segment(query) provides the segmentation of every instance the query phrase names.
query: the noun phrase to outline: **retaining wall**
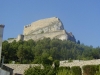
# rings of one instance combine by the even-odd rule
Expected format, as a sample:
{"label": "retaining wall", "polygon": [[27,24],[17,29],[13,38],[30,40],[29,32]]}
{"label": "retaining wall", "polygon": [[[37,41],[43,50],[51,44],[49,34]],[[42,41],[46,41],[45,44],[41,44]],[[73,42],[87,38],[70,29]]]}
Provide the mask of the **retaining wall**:
{"label": "retaining wall", "polygon": [[[80,66],[82,69],[82,66],[87,65],[96,65],[100,64],[100,59],[96,60],[89,60],[85,61],[81,60],[73,60],[73,62],[68,62],[68,60],[60,61],[60,66],[70,66],[68,67],[76,66]],[[13,70],[14,75],[16,73],[20,74],[24,74],[24,71],[30,67],[31,66],[39,66],[39,64],[4,64],[7,66],[15,70]],[[42,65],[42,67],[43,67],[43,66]]]}

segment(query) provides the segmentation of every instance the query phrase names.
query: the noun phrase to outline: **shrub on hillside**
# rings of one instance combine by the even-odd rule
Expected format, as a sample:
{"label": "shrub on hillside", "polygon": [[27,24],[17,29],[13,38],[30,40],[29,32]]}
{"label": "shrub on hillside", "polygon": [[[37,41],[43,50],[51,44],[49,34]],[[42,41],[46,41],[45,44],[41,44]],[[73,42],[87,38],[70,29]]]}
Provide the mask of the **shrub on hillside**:
{"label": "shrub on hillside", "polygon": [[54,69],[48,66],[43,69],[40,68],[42,67],[31,67],[24,72],[24,75],[56,75],[56,73]]}
{"label": "shrub on hillside", "polygon": [[98,65],[98,72],[96,69],[96,74],[94,75],[100,75],[100,65]]}
{"label": "shrub on hillside", "polygon": [[40,67],[31,67],[23,73],[25,74],[23,75],[44,75],[44,73]]}
{"label": "shrub on hillside", "polygon": [[55,69],[59,68],[60,62],[59,60],[55,60],[54,63]]}
{"label": "shrub on hillside", "polygon": [[71,71],[72,75],[82,75],[82,72],[80,67],[78,66],[73,66],[72,68],[71,66]]}
{"label": "shrub on hillside", "polygon": [[83,69],[83,75],[94,75],[96,73],[97,69],[97,65],[86,65],[82,67]]}
{"label": "shrub on hillside", "polygon": [[61,69],[60,68],[56,74],[57,75],[72,75],[71,71],[64,68]]}
{"label": "shrub on hillside", "polygon": [[70,67],[59,67],[59,70],[64,70],[62,69],[70,70]]}

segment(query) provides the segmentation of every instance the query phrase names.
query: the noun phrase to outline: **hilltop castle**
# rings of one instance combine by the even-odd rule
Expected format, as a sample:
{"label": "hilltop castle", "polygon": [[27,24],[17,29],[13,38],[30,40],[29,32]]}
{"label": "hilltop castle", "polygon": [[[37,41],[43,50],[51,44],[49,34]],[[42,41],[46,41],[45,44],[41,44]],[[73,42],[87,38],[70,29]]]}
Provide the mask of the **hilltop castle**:
{"label": "hilltop castle", "polygon": [[57,38],[63,40],[70,40],[75,42],[76,41],[74,35],[70,32],[71,33],[66,32],[66,29],[65,31],[62,23],[59,18],[55,17],[51,17],[53,18],[48,18],[40,20],[39,20],[28,25],[24,26],[24,29],[23,34],[19,35],[18,36],[17,38],[9,39],[8,42],[11,42],[15,40],[17,41],[22,40],[26,40],[26,41],[30,39],[37,40],[45,38],[52,38],[50,39]]}

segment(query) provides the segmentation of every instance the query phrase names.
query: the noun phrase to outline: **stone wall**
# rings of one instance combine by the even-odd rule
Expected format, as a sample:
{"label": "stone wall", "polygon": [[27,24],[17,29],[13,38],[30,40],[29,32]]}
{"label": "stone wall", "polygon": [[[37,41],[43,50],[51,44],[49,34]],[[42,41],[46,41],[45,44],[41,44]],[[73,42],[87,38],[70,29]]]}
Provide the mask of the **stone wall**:
{"label": "stone wall", "polygon": [[4,64],[7,66],[15,70],[13,70],[13,75],[18,74],[24,74],[25,70],[27,70],[31,65],[31,67],[38,66],[42,66],[38,64]]}
{"label": "stone wall", "polygon": [[17,38],[12,38],[14,39],[8,39],[7,41],[10,43],[12,43],[14,40],[17,41]]}
{"label": "stone wall", "polygon": [[100,59],[96,60],[85,60],[87,61],[79,60],[73,60],[73,62],[68,62],[68,60],[62,61],[60,61],[60,66],[70,66],[68,67],[76,66],[80,66],[82,69],[82,66],[87,65],[96,65],[100,64]]}
{"label": "stone wall", "polygon": [[[100,59],[96,60],[89,60],[85,61],[81,60],[73,60],[73,62],[68,62],[68,60],[64,61],[60,61],[60,66],[70,66],[68,67],[76,66],[80,66],[82,69],[82,66],[87,65],[96,65],[100,64]],[[13,69],[14,69],[13,72],[14,73],[23,74],[25,70],[29,68],[31,66],[41,66],[42,69],[44,67],[38,64],[4,64],[7,66]]]}
{"label": "stone wall", "polygon": [[10,44],[11,43],[15,40],[16,41],[22,40],[23,42],[24,38],[24,35],[21,34],[16,37],[18,38],[10,38],[7,40]]}

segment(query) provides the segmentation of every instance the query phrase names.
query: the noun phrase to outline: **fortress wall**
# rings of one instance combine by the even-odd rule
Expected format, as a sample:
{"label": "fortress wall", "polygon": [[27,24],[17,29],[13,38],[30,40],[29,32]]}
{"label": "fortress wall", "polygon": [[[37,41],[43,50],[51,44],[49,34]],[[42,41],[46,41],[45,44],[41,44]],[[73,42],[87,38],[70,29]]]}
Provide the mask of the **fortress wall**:
{"label": "fortress wall", "polygon": [[10,43],[11,43],[15,40],[16,41],[22,40],[23,42],[24,36],[25,35],[20,34],[20,36],[19,34],[17,38],[13,38],[6,40]]}
{"label": "fortress wall", "polygon": [[[85,61],[81,60],[73,60],[73,62],[68,62],[68,60],[64,61],[60,61],[60,66],[70,66],[68,67],[76,66],[80,66],[82,69],[82,66],[87,65],[99,65],[100,63],[100,59],[96,60],[89,60]],[[5,66],[7,66],[15,70],[12,72],[15,73],[24,74],[24,71],[30,67],[30,65],[33,66],[39,66],[39,64],[5,64]],[[41,67],[42,68],[43,68],[42,64]]]}
{"label": "fortress wall", "polygon": [[16,40],[17,41],[22,40],[23,42],[24,37],[25,36],[21,34],[19,35],[18,36]]}
{"label": "fortress wall", "polygon": [[10,43],[11,43],[15,40],[16,41],[18,39],[15,38],[13,39],[6,40]]}
{"label": "fortress wall", "polygon": [[24,28],[23,35],[29,34],[27,33],[32,30],[32,26],[30,25],[26,25],[28,26],[24,26]]}
{"label": "fortress wall", "polygon": [[43,33],[36,35],[31,35],[33,34],[24,36],[24,40],[34,39],[33,40],[43,39],[44,37],[53,39],[55,37],[62,34],[65,35],[66,35],[66,34],[65,30],[60,30],[58,31],[46,33],[45,33],[41,34]]}

